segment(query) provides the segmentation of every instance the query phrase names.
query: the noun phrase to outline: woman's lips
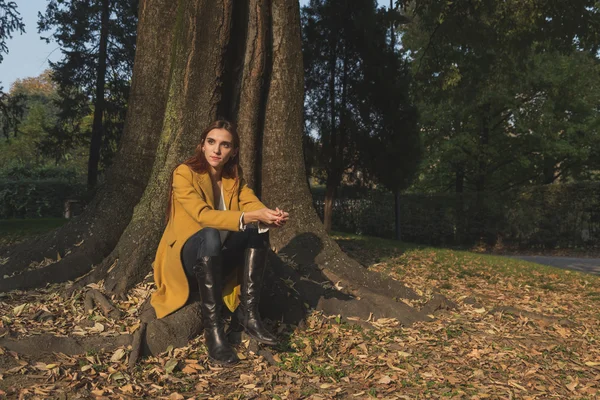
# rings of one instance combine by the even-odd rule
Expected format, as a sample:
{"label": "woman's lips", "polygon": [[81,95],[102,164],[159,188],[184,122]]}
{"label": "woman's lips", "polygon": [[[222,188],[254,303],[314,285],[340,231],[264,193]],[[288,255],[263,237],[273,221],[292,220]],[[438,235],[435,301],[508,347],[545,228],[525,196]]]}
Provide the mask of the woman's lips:
{"label": "woman's lips", "polygon": [[219,161],[221,159],[218,157],[211,156],[210,158],[215,161]]}

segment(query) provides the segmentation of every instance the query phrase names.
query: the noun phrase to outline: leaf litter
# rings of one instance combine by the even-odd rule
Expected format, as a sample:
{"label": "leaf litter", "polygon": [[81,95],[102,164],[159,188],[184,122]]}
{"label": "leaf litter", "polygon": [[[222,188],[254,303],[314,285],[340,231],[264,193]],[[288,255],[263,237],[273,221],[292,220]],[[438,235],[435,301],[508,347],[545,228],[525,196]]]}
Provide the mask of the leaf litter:
{"label": "leaf litter", "polygon": [[[186,347],[169,349],[158,356],[142,359],[134,370],[126,369],[130,348],[121,347],[110,352],[69,356],[59,353],[35,359],[0,348],[0,398],[43,399],[64,396],[71,398],[147,398],[170,399],[208,398],[220,399],[274,398],[278,399],[381,398],[389,399],[442,398],[492,399],[497,398],[596,398],[600,393],[600,281],[597,277],[536,266],[529,263],[444,250],[398,247],[394,242],[373,244],[372,239],[336,237],[342,248],[368,267],[400,280],[423,296],[423,300],[406,302],[418,308],[438,291],[459,304],[457,309],[433,315],[433,320],[406,327],[391,319],[377,319],[375,310],[368,329],[355,324],[357,318],[310,314],[303,329],[282,324],[277,331],[284,343],[273,349],[261,348],[256,354],[247,340],[237,350],[245,359],[232,368],[215,367],[209,363],[202,338],[193,339]],[[118,322],[105,318],[99,310],[85,313],[82,292],[66,300],[59,295],[62,287],[57,285],[40,290],[11,292],[0,297],[0,336],[19,338],[47,333],[59,336],[114,336],[131,333],[139,328],[138,310],[154,288],[151,283],[143,283],[131,290],[126,300],[111,299],[124,315]],[[42,311],[53,318],[33,319]],[[91,287],[101,291],[100,283]]]}

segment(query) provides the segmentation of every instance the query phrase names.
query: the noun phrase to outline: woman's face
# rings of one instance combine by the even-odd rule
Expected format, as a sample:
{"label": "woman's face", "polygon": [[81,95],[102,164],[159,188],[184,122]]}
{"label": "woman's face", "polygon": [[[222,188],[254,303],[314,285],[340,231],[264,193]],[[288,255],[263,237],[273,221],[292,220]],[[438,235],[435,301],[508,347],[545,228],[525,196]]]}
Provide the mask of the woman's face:
{"label": "woman's face", "polygon": [[202,150],[209,164],[216,170],[221,170],[231,157],[234,157],[237,153],[237,149],[234,148],[233,139],[231,133],[224,129],[212,129],[207,135],[202,146]]}

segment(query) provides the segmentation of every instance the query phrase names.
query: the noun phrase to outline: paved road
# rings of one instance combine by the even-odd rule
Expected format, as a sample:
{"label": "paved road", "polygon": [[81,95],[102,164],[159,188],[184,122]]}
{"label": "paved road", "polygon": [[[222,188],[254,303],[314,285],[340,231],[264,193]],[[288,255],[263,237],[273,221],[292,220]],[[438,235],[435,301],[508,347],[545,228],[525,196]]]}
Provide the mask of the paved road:
{"label": "paved road", "polygon": [[511,256],[512,258],[516,258],[540,264],[552,266],[561,268],[570,269],[593,274],[600,275],[600,258],[577,258],[561,257],[539,256]]}

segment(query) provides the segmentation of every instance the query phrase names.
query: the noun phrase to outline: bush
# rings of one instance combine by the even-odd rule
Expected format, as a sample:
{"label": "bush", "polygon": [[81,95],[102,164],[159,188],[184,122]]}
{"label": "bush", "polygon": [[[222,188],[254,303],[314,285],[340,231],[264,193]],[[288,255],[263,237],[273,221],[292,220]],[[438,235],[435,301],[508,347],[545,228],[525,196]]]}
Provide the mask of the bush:
{"label": "bush", "polygon": [[80,174],[73,168],[67,168],[60,166],[42,166],[22,164],[14,164],[0,170],[0,179],[7,181],[34,180],[47,180],[52,179],[72,182],[76,182]]}
{"label": "bush", "polygon": [[63,214],[65,200],[75,198],[84,197],[86,186],[83,184],[74,183],[64,179],[46,179],[44,180],[6,180],[0,181],[0,219],[17,218],[50,217],[61,217]]}

